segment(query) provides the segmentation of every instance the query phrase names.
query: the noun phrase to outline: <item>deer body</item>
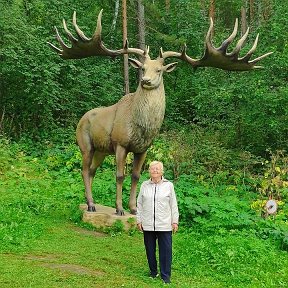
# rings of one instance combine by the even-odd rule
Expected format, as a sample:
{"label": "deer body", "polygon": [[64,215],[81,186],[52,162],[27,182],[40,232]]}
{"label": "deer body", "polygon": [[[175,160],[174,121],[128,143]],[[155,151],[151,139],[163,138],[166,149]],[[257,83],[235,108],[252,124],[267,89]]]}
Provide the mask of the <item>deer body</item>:
{"label": "deer body", "polygon": [[236,19],[233,33],[216,49],[212,43],[212,37],[213,23],[212,18],[205,42],[205,53],[201,59],[193,59],[186,54],[186,44],[180,53],[172,51],[163,52],[161,47],[159,57],[154,60],[150,60],[148,47],[144,50],[136,48],[128,48],[128,40],[121,50],[111,50],[106,47],[101,39],[102,28],[101,23],[102,9],[98,16],[96,31],[92,38],[87,38],[76,23],[76,11],[73,15],[73,25],[77,34],[77,39],[67,28],[66,23],[63,19],[63,27],[72,46],[68,47],[61,38],[56,27],[56,38],[62,49],[48,43],[63,59],[77,59],[95,56],[109,56],[114,57],[126,54],[134,54],[144,59],[143,63],[135,59],[129,59],[133,67],[143,69],[143,76],[135,93],[127,94],[117,103],[108,107],[92,109],[83,116],[79,122],[76,132],[77,141],[82,154],[82,174],[85,187],[85,194],[88,207],[88,211],[96,211],[92,195],[92,184],[96,170],[108,154],[115,154],[117,167],[116,178],[117,185],[116,198],[116,211],[118,215],[123,215],[122,198],[122,186],[124,178],[124,169],[126,157],[129,152],[133,152],[134,156],[129,206],[131,213],[136,214],[136,187],[139,179],[141,168],[145,159],[146,151],[159,131],[164,118],[165,108],[165,95],[163,81],[163,73],[173,71],[177,63],[164,65],[164,59],[171,57],[180,59],[195,67],[214,67],[226,70],[235,71],[251,70],[261,66],[255,66],[260,60],[271,54],[271,51],[253,60],[249,60],[257,47],[258,34],[252,47],[243,57],[239,58],[239,53],[247,37],[249,28],[238,42],[232,52],[227,53],[227,49],[236,36],[238,27],[238,20]]}
{"label": "deer body", "polygon": [[95,207],[92,195],[92,183],[96,170],[103,161],[106,155],[111,154],[116,154],[117,172],[117,177],[116,210],[119,215],[123,215],[122,198],[122,185],[124,178],[124,169],[126,156],[130,152],[134,152],[134,158],[129,206],[131,212],[136,214],[136,188],[138,180],[140,176],[140,171],[148,149],[161,127],[164,118],[165,108],[165,95],[162,75],[164,71],[171,71],[175,68],[176,64],[175,62],[164,67],[162,59],[151,60],[148,55],[143,64],[134,59],[130,59],[133,66],[137,68],[143,68],[143,76],[135,93],[128,94],[121,98],[118,103],[108,107],[100,108],[96,108],[89,111],[81,118],[77,127],[76,134],[77,141],[83,156],[83,180],[85,184],[86,195],[89,211],[94,211]]}

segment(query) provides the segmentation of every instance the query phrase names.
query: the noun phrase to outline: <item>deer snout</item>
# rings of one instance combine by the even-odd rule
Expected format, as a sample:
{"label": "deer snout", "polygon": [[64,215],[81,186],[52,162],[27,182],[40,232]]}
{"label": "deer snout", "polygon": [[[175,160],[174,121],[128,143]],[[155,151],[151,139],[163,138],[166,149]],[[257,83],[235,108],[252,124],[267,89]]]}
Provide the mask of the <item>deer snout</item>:
{"label": "deer snout", "polygon": [[143,77],[141,81],[141,84],[144,85],[151,85],[151,79],[147,77]]}

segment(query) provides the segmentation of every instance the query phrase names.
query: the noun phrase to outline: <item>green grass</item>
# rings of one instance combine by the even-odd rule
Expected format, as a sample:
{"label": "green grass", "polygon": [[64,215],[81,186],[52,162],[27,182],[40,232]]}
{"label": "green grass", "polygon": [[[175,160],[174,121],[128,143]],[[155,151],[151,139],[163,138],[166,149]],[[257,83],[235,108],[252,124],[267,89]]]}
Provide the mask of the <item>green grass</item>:
{"label": "green grass", "polygon": [[[41,236],[33,241],[32,246],[20,252],[2,253],[0,262],[1,276],[1,287],[138,287],[161,287],[162,284],[159,279],[153,280],[147,277],[147,267],[142,240],[142,235],[129,236],[124,234],[115,237],[105,236],[76,226],[68,222],[56,221],[50,224],[48,220]],[[264,241],[248,235],[228,233],[217,235],[207,235],[199,233],[184,234],[180,233],[174,236],[174,246],[173,283],[170,287],[287,287],[288,271],[288,264],[287,253],[279,251],[268,241]]]}
{"label": "green grass", "polygon": [[[81,214],[77,206],[84,202],[83,187],[79,171],[69,171],[65,169],[53,170],[47,169],[48,164],[44,160],[26,156],[20,151],[7,152],[7,145],[0,152],[6,153],[0,166],[0,218],[0,286],[5,288],[20,287],[76,287],[164,287],[159,279],[154,280],[147,277],[148,271],[143,243],[142,234],[136,233],[131,236],[124,233],[118,233],[115,237],[97,232],[81,223]],[[288,287],[288,252],[280,249],[279,243],[269,238],[265,240],[259,238],[253,229],[226,229],[220,226],[216,229],[201,229],[201,224],[191,228],[180,227],[179,233],[173,236],[173,256],[172,283],[170,287],[224,288],[233,287],[237,288],[248,287]],[[101,193],[96,198],[113,205],[115,197],[113,190],[114,182],[113,172],[107,169],[99,173],[97,186]]]}

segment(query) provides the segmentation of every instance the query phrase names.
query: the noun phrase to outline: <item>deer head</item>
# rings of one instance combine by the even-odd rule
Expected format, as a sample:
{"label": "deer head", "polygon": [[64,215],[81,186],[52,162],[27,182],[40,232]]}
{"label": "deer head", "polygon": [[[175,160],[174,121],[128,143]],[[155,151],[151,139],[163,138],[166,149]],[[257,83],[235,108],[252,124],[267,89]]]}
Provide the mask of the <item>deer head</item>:
{"label": "deer head", "polygon": [[130,64],[135,68],[140,69],[142,69],[143,75],[140,82],[141,86],[145,89],[150,90],[157,88],[161,84],[164,71],[165,72],[170,72],[174,70],[176,68],[177,62],[164,65],[164,58],[159,56],[156,60],[151,60],[147,51],[147,55],[145,58],[143,63],[142,63],[138,60],[130,58],[129,59]]}

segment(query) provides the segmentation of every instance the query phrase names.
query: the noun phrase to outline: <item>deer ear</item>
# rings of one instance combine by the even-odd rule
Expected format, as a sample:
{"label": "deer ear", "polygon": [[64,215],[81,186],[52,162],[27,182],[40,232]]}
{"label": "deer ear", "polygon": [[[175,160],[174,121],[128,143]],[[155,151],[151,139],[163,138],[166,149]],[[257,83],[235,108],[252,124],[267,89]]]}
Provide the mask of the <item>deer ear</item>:
{"label": "deer ear", "polygon": [[173,62],[175,63],[166,64],[168,65],[164,66],[164,71],[166,71],[168,73],[173,71],[176,67],[178,63],[179,62]]}
{"label": "deer ear", "polygon": [[135,59],[129,58],[128,59],[129,62],[134,68],[138,69],[142,67],[144,65],[139,61]]}

